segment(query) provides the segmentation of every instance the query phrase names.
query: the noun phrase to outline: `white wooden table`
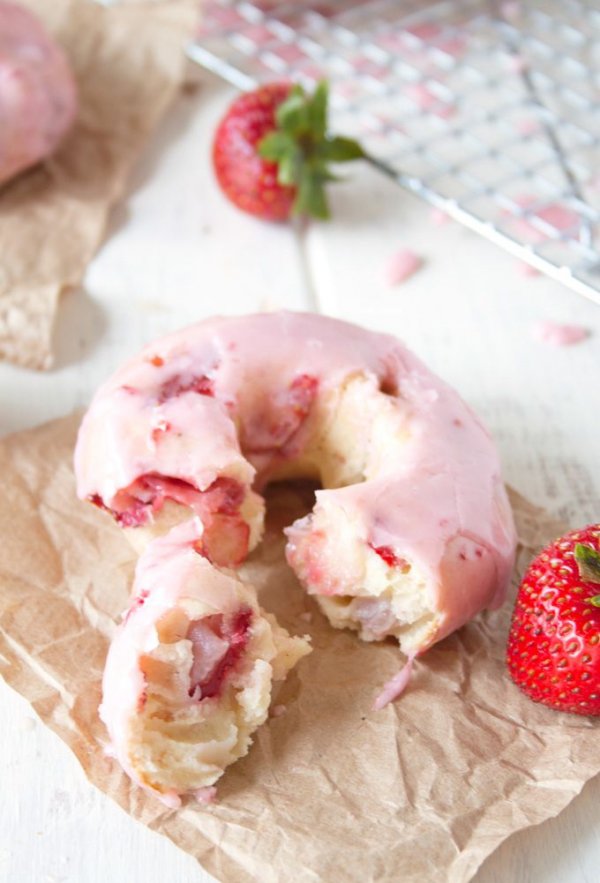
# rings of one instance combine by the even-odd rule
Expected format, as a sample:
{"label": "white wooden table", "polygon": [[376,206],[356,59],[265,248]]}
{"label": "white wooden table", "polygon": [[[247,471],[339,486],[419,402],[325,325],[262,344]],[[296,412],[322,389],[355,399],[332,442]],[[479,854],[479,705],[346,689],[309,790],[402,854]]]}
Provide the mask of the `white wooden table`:
{"label": "white wooden table", "polygon": [[[489,424],[501,450],[507,480],[529,498],[566,516],[574,524],[600,519],[599,414],[600,314],[598,308],[546,279],[524,277],[513,259],[456,225],[432,226],[429,209],[366,167],[353,169],[350,182],[333,191],[334,220],[328,225],[315,225],[302,237],[288,227],[267,226],[237,212],[224,201],[213,181],[209,161],[210,135],[232,92],[208,77],[198,93],[183,96],[136,169],[129,198],[114,215],[106,244],[86,274],[85,291],[65,298],[59,321],[56,370],[44,376],[0,365],[0,430],[8,433],[53,418],[87,403],[99,381],[145,342],[176,327],[213,313],[247,312],[270,307],[315,309],[396,333],[461,392]],[[210,879],[192,859],[163,838],[138,824],[87,782],[69,750],[36,719],[28,704],[0,683],[0,882],[23,883],[152,883],[159,881],[201,883]],[[597,827],[600,785],[598,776],[560,817],[510,838],[481,868],[476,883],[597,883],[600,878],[600,834]],[[593,336],[582,345],[556,349],[533,340],[530,326],[540,318],[579,323],[590,327]],[[425,256],[426,268],[401,287],[389,288],[384,277],[388,257],[405,245]]]}

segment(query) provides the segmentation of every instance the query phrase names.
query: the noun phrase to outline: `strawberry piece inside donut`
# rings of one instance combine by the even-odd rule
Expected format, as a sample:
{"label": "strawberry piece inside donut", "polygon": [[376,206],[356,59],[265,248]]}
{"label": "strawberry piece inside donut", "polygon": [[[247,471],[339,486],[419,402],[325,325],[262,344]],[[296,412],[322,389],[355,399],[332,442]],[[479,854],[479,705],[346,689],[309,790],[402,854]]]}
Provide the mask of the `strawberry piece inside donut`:
{"label": "strawberry piece inside donut", "polygon": [[249,608],[241,609],[232,619],[219,614],[191,623],[187,635],[193,646],[193,663],[190,673],[189,695],[193,698],[204,699],[218,696],[229,673],[233,671],[244,652],[249,640],[252,612]]}
{"label": "strawberry piece inside donut", "polygon": [[116,505],[110,510],[96,494],[90,501],[96,505],[111,511],[120,526],[138,526],[147,522],[151,515],[160,511],[164,504],[165,500],[169,499],[188,507],[201,517],[216,513],[231,515],[236,514],[244,499],[245,491],[242,485],[232,479],[220,476],[202,492],[190,483],[178,478],[171,478],[152,473],[139,477],[126,491],[120,492],[115,499]]}
{"label": "strawberry piece inside donut", "polygon": [[263,412],[257,413],[250,424],[246,426],[244,445],[250,452],[268,452],[280,450],[290,443],[307,419],[314,403],[318,390],[319,382],[317,378],[308,374],[297,375],[287,388],[275,395]]}
{"label": "strawberry piece inside donut", "polygon": [[217,513],[205,519],[202,537],[195,546],[196,550],[215,565],[231,567],[239,566],[245,558],[248,552],[250,533],[250,526],[240,516],[221,514]]}
{"label": "strawberry piece inside donut", "polygon": [[385,545],[376,546],[369,542],[368,545],[389,567],[409,568],[407,560],[397,555],[394,551],[391,546]]}
{"label": "strawberry piece inside donut", "polygon": [[185,378],[180,375],[176,375],[172,377],[161,386],[158,395],[158,403],[161,404],[169,400],[185,393],[192,392],[201,395],[210,396],[214,396],[214,382],[207,376],[203,374],[196,376],[190,376]]}

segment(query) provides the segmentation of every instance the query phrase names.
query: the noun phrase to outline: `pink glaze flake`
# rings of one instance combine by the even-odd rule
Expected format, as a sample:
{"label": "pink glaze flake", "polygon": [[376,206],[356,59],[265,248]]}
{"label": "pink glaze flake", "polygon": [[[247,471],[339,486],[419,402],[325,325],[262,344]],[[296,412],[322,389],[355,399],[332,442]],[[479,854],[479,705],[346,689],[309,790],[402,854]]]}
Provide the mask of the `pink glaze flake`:
{"label": "pink glaze flake", "polygon": [[393,286],[401,284],[412,276],[423,266],[423,258],[410,249],[401,249],[395,253],[389,261],[386,270],[386,280],[389,285]]}
{"label": "pink glaze flake", "polygon": [[526,277],[537,277],[541,275],[540,271],[536,268],[530,264],[524,261],[518,262],[518,269],[521,274]]}
{"label": "pink glaze flake", "polygon": [[410,84],[405,87],[405,93],[421,110],[429,112],[443,119],[447,119],[453,116],[456,112],[456,107],[452,104],[447,102],[442,99],[424,83],[418,83],[416,84]]}
{"label": "pink glaze flake", "polygon": [[542,321],[535,324],[533,328],[533,335],[538,341],[555,346],[567,346],[576,344],[586,339],[590,333],[589,329],[582,326],[556,323],[551,321]]}
{"label": "pink glaze flake", "polygon": [[437,208],[433,208],[430,214],[430,218],[432,225],[437,226],[443,226],[447,224],[450,220],[449,216],[443,209]]}
{"label": "pink glaze flake", "polygon": [[216,786],[207,786],[195,790],[192,795],[199,804],[208,805],[215,803],[217,799],[217,790]]}

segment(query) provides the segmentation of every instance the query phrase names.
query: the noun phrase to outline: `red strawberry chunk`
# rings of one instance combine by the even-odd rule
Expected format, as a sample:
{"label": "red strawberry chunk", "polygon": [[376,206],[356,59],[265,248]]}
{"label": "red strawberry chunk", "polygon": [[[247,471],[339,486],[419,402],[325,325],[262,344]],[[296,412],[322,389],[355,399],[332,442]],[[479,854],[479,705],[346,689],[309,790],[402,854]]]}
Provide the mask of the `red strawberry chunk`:
{"label": "red strawberry chunk", "polygon": [[125,615],[125,623],[129,618],[130,616],[137,610],[144,605],[149,595],[148,590],[141,590],[138,594],[132,601],[128,610]]}
{"label": "red strawberry chunk", "polygon": [[204,520],[204,528],[202,536],[196,545],[196,550],[215,565],[225,567],[235,567],[241,565],[248,553],[250,530],[249,526],[240,516],[220,514],[215,514]]}
{"label": "red strawberry chunk", "polygon": [[390,545],[386,545],[376,546],[371,543],[368,543],[369,547],[378,554],[381,559],[390,567],[400,567],[404,571],[409,568],[409,562],[404,558],[397,555]]}
{"label": "red strawberry chunk", "polygon": [[214,383],[210,378],[204,375],[193,376],[185,378],[179,375],[175,375],[163,384],[160,389],[158,395],[158,403],[161,404],[169,400],[185,393],[192,392],[200,395],[211,396],[215,396]]}
{"label": "red strawberry chunk", "polygon": [[296,415],[302,420],[307,417],[317,393],[318,387],[318,379],[312,375],[304,374],[296,376],[290,385],[288,395],[288,401],[291,408]]}
{"label": "red strawberry chunk", "polygon": [[287,388],[275,395],[270,403],[268,412],[263,415],[257,415],[251,426],[247,427],[246,447],[253,452],[270,451],[284,448],[293,438],[309,415],[318,391],[319,382],[316,377],[306,374],[296,376]]}
{"label": "red strawberry chunk", "polygon": [[219,614],[191,623],[188,632],[188,638],[192,641],[194,661],[190,673],[189,695],[201,700],[218,696],[228,675],[235,670],[249,642],[253,612],[250,608],[242,608],[234,615],[229,617]]}
{"label": "red strawberry chunk", "polygon": [[201,500],[203,505],[212,512],[227,514],[236,514],[244,499],[245,493],[244,487],[240,483],[233,479],[225,477],[220,477],[213,482],[202,494]]}
{"label": "red strawberry chunk", "polygon": [[165,477],[151,472],[137,479],[127,490],[119,492],[111,510],[106,507],[99,495],[93,495],[89,501],[110,512],[121,527],[135,527],[145,524],[152,514],[160,511],[166,499],[170,499],[193,510],[206,524],[216,514],[233,516],[237,514],[245,496],[245,488],[238,482],[227,477],[217,478],[205,491],[200,491],[190,483],[181,479]]}

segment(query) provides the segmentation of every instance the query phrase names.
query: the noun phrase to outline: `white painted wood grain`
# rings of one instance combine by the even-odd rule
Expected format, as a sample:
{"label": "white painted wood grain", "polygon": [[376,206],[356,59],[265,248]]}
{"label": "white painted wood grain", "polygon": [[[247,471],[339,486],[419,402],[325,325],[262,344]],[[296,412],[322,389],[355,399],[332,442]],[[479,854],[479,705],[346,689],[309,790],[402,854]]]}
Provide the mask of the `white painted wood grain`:
{"label": "white painted wood grain", "polygon": [[[208,79],[200,93],[183,98],[140,163],[126,204],[113,218],[109,239],[87,274],[85,292],[65,299],[57,335],[59,358],[56,370],[44,376],[0,365],[0,429],[13,431],[60,415],[86,402],[101,379],[144,342],[175,327],[216,312],[244,312],[269,306],[310,307],[315,299],[324,311],[396,333],[460,390],[487,421],[499,442],[508,479],[531,499],[559,511],[575,523],[599,516],[598,424],[600,347],[600,312],[591,305],[544,279],[523,279],[512,260],[455,225],[432,228],[427,209],[366,168],[354,170],[351,182],[334,191],[335,221],[298,237],[288,228],[261,225],[226,205],[213,183],[209,165],[210,133],[231,92]],[[210,879],[193,860],[162,837],[136,823],[89,784],[65,745],[37,721],[27,703],[0,683],[0,881],[30,883],[163,883],[205,883]],[[510,838],[481,868],[476,883],[599,883],[600,841],[597,826],[600,780],[596,778],[559,818]],[[595,334],[581,346],[556,350],[531,340],[530,325],[542,317],[588,325]],[[403,286],[390,290],[383,280],[385,264],[395,249],[408,245],[426,257],[426,268]]]}

